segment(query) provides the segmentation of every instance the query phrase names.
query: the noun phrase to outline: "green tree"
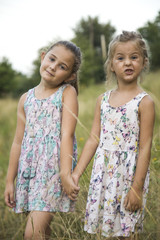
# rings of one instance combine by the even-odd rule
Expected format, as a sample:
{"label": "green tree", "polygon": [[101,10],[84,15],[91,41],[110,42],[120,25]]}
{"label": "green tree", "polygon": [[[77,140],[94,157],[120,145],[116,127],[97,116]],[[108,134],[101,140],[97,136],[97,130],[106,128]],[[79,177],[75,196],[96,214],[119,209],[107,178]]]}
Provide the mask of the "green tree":
{"label": "green tree", "polygon": [[20,72],[15,72],[14,81],[14,85],[12,91],[12,96],[14,97],[18,97],[28,90],[30,87],[30,78]]}
{"label": "green tree", "polygon": [[155,70],[159,68],[160,66],[160,11],[159,11],[157,16],[153,22],[147,22],[147,24],[143,27],[139,28],[138,30],[147,41],[150,48],[151,56],[151,69]]}
{"label": "green tree", "polygon": [[0,98],[5,97],[9,95],[13,97],[18,97],[23,93],[27,91],[30,87],[30,81],[28,77],[20,72],[18,72],[12,68],[12,65],[6,57],[3,57],[2,61],[0,63]]}
{"label": "green tree", "polygon": [[[75,36],[72,40],[75,43],[81,48],[83,55],[83,63],[81,69],[80,79],[80,83],[84,85],[88,85],[92,83],[98,83],[104,81],[105,76],[104,71],[103,65],[105,60],[102,53],[102,39],[104,39],[105,43],[106,46],[107,46],[115,32],[115,29],[110,23],[104,24],[99,23],[99,21],[98,17],[93,18],[89,17],[86,20],[82,18],[75,28],[76,29],[73,29]],[[106,52],[106,47],[105,47],[104,51]]]}
{"label": "green tree", "polygon": [[39,84],[41,78],[40,75],[40,71],[41,57],[41,53],[44,48],[42,48],[38,50],[38,55],[37,60],[36,58],[33,62],[33,68],[32,73],[30,77],[30,79],[28,83],[30,86],[30,88],[34,87]]}
{"label": "green tree", "polygon": [[11,64],[7,58],[3,57],[2,61],[0,63],[0,97],[2,97],[12,92],[12,90],[14,87],[15,71],[13,69]]}

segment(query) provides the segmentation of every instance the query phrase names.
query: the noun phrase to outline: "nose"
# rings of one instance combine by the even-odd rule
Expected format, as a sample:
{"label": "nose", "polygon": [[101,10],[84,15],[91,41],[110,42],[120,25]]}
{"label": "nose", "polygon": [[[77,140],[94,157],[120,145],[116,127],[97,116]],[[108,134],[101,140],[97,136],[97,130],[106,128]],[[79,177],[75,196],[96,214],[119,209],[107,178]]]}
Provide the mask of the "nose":
{"label": "nose", "polygon": [[126,58],[125,61],[125,65],[127,65],[127,66],[131,64],[130,58]]}
{"label": "nose", "polygon": [[50,69],[54,71],[56,71],[56,63],[54,62],[53,61],[50,65]]}

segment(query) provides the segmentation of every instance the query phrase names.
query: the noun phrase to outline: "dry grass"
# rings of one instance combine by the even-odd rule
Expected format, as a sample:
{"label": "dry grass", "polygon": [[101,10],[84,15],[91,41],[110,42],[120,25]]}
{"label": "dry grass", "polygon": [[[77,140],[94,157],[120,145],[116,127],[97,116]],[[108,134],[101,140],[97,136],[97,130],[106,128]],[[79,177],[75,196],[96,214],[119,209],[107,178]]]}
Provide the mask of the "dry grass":
{"label": "dry grass", "polygon": [[[22,240],[26,219],[24,215],[20,214],[18,215],[9,210],[4,204],[3,194],[5,183],[5,178],[8,162],[9,152],[16,125],[16,116],[17,100],[6,99],[4,100],[0,100],[0,110],[1,108],[0,122],[1,126],[0,131],[0,240]],[[146,80],[143,84],[143,86],[148,92],[152,92],[153,98],[156,104],[156,122],[153,141],[151,164],[150,186],[149,191],[146,212],[144,222],[144,232],[139,238],[139,240],[160,240],[160,163],[160,127],[159,129],[160,115],[160,72],[159,72],[149,74]],[[83,231],[84,219],[87,194],[92,165],[92,162],[83,175],[80,181],[81,188],[78,200],[76,206],[76,211],[73,213],[55,213],[51,226],[52,230],[51,239],[66,240],[93,240],[106,239],[98,235],[92,235],[88,234]],[[78,143],[78,152],[80,153],[88,136],[91,126],[97,97],[106,90],[103,83],[102,85],[92,86],[87,88],[80,92],[79,99],[79,118],[82,124],[78,124],[76,132]],[[84,129],[82,125],[86,126]]]}

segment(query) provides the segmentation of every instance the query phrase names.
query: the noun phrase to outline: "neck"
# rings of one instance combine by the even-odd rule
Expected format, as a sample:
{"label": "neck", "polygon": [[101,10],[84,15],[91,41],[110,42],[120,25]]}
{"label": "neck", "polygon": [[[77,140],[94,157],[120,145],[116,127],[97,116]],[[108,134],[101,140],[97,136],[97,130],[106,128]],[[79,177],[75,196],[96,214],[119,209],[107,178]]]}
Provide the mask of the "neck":
{"label": "neck", "polygon": [[117,91],[120,92],[137,92],[141,90],[141,88],[137,83],[133,84],[127,84],[123,85],[125,84],[120,84],[118,83]]}
{"label": "neck", "polygon": [[57,90],[62,84],[60,85],[54,86],[45,82],[46,81],[41,81],[39,84],[39,86],[38,84],[36,88],[39,90],[44,91],[52,91],[53,92]]}
{"label": "neck", "polygon": [[41,81],[40,84],[35,87],[35,94],[37,98],[41,99],[49,97],[51,95],[57,91],[60,86],[56,87],[52,87],[42,83]]}

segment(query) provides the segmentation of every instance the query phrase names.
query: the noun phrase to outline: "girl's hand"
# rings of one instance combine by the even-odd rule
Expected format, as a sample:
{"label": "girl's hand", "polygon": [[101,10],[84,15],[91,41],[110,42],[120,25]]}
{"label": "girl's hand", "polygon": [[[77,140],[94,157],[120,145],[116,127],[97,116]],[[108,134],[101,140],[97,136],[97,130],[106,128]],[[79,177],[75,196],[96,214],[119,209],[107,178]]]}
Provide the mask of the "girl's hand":
{"label": "girl's hand", "polygon": [[61,179],[63,190],[68,196],[72,201],[76,201],[77,199],[78,193],[80,189],[74,182],[71,176],[72,175],[67,175],[65,176],[61,176]]}
{"label": "girl's hand", "polygon": [[15,200],[14,197],[14,183],[8,183],[6,186],[5,193],[4,194],[5,198],[5,202],[8,207],[13,208],[16,206]]}
{"label": "girl's hand", "polygon": [[124,202],[124,206],[126,210],[133,212],[138,210],[142,208],[142,196],[143,190],[137,189],[132,187],[126,196]]}
{"label": "girl's hand", "polygon": [[79,180],[79,176],[77,175],[73,172],[72,174],[72,178],[73,180],[76,185],[77,186],[78,186]]}

